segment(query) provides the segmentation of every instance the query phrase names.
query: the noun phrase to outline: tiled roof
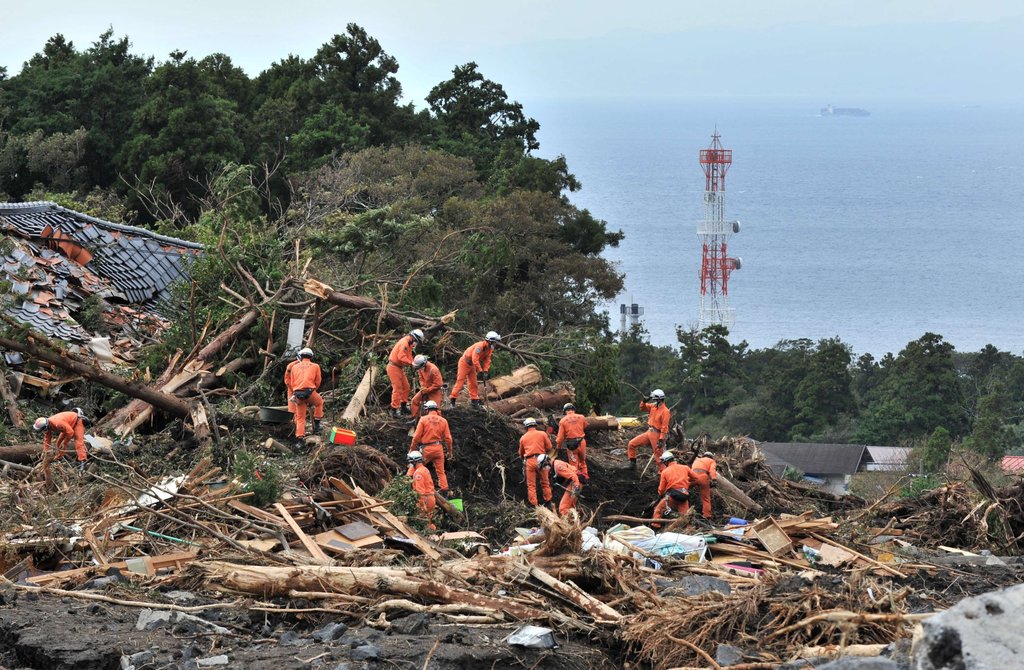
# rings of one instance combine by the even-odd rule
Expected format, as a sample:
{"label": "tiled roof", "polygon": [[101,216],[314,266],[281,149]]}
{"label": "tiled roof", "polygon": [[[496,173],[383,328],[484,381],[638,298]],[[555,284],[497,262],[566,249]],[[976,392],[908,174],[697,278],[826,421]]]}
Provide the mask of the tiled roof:
{"label": "tiled roof", "polygon": [[92,336],[73,318],[86,298],[96,294],[112,305],[106,317],[115,325],[151,333],[161,327],[154,322],[153,308],[168,297],[169,288],[174,281],[186,277],[187,265],[202,249],[201,245],[164,236],[139,228],[117,224],[87,216],[48,202],[34,202],[19,204],[0,203],[0,229],[11,242],[10,252],[0,258],[0,278],[11,283],[12,298],[7,310],[10,315],[36,330],[53,338],[69,342],[87,343]]}
{"label": "tiled roof", "polygon": [[1005,472],[1012,473],[1017,473],[1024,472],[1024,456],[1004,456],[1001,461],[1001,467]]}
{"label": "tiled roof", "polygon": [[866,448],[865,445],[806,443],[781,443],[759,442],[758,445],[765,454],[767,464],[775,471],[780,468],[784,470],[787,464],[806,474],[817,475],[853,474],[858,471]]}

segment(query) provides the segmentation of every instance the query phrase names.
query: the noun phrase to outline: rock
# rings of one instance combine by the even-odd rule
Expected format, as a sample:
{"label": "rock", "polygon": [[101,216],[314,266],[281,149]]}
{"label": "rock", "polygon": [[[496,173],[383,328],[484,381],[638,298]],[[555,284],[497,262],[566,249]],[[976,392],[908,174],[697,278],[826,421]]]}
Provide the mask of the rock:
{"label": "rock", "polygon": [[175,632],[189,634],[203,630],[207,630],[221,635],[229,633],[228,629],[206,621],[200,618],[181,612],[171,612],[164,610],[157,610],[143,609],[140,613],[134,628],[139,631],[145,630],[150,631],[173,623]]}
{"label": "rock", "polygon": [[334,622],[326,625],[312,634],[312,638],[317,641],[323,643],[335,641],[342,637],[348,629],[346,624],[338,622]]}
{"label": "rock", "polygon": [[293,646],[301,643],[299,635],[294,631],[287,631],[279,637],[278,643],[283,646]]}
{"label": "rock", "polygon": [[351,659],[356,661],[361,660],[373,660],[379,658],[380,654],[380,649],[374,645],[370,644],[365,644],[365,645],[354,648],[351,653]]}
{"label": "rock", "polygon": [[202,659],[197,659],[196,664],[197,668],[220,666],[228,665],[229,659],[227,655],[216,655],[218,656],[209,657]]}
{"label": "rock", "polygon": [[899,665],[889,659],[881,658],[845,657],[830,662],[823,665],[819,666],[819,670],[899,670]]}
{"label": "rock", "polygon": [[716,650],[715,659],[718,664],[722,666],[729,666],[738,664],[742,662],[744,655],[744,651],[737,647],[731,645],[719,643]]}
{"label": "rock", "polygon": [[162,594],[169,599],[177,603],[194,601],[197,599],[195,594],[187,591],[177,590],[173,590]]}
{"label": "rock", "polygon": [[157,610],[143,609],[140,613],[135,626],[136,630],[141,631],[145,630],[149,631],[154,630],[171,622],[173,613],[165,610]]}
{"label": "rock", "polygon": [[86,613],[91,615],[95,615],[99,613],[103,608],[97,603],[93,603],[86,607]]}
{"label": "rock", "polygon": [[829,662],[828,657],[818,657],[810,659],[799,659],[789,661],[779,666],[776,670],[806,670],[809,668],[817,668]]}
{"label": "rock", "polygon": [[406,635],[416,635],[427,631],[429,627],[429,618],[427,614],[423,613],[415,613],[396,620],[392,621],[391,630],[396,633]]}
{"label": "rock", "polygon": [[963,600],[951,608],[922,622],[922,635],[915,640],[912,667],[916,670],[961,670],[977,668],[1004,668],[1019,667],[1021,656],[1024,652],[1024,637],[1019,633],[1024,627],[1024,583]]}
{"label": "rock", "polygon": [[659,580],[658,586],[661,595],[680,595],[692,597],[699,596],[707,593],[716,592],[728,595],[732,592],[728,582],[712,576],[696,575],[689,575],[676,580]]}
{"label": "rock", "polygon": [[154,657],[154,653],[151,651],[144,651],[128,656],[121,656],[120,665],[121,670],[137,669],[153,661]]}
{"label": "rock", "polygon": [[351,664],[347,662],[344,662],[337,665],[332,669],[334,670],[351,670]]}

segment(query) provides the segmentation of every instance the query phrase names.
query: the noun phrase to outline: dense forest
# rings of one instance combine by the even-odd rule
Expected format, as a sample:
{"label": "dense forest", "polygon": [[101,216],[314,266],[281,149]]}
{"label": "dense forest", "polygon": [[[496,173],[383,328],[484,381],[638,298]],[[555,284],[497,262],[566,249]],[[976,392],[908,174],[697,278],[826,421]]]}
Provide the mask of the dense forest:
{"label": "dense forest", "polygon": [[[177,50],[162,62],[135,52],[129,39],[108,31],[84,49],[56,34],[15,75],[0,67],[0,200],[52,200],[86,213],[205,243],[210,252],[193,267],[194,286],[182,287],[170,309],[177,317],[170,335],[148,352],[155,363],[175,348],[191,349],[204,323],[224,324],[238,307],[224,296],[252,293],[252,282],[269,287],[304,262],[316,276],[348,291],[374,296],[395,308],[439,317],[458,309],[454,327],[433,352],[449,368],[472,334],[497,329],[509,344],[496,363],[498,373],[527,360],[539,363],[550,378],[573,380],[584,408],[633,413],[640,392],[662,387],[688,433],[747,434],[761,440],[851,442],[919,447],[921,468],[936,471],[958,446],[992,458],[1023,451],[1024,358],[989,346],[976,353],[959,353],[938,334],[926,333],[895,355],[857,357],[841,339],[784,341],[764,350],[730,342],[726,329],[679,330],[677,346],[651,346],[642,329],[615,335],[602,308],[623,289],[622,276],[600,254],[623,237],[570,199],[581,186],[564,158],[536,158],[538,122],[472,62],[457,67],[430,91],[422,108],[403,100],[397,61],[361,27],[351,24],[308,57],[289,55],[252,78],[221,53],[198,58]],[[318,341],[341,386],[360,357],[385,347],[390,335],[347,326],[346,317],[333,313],[320,324],[335,336]],[[243,380],[268,399],[281,390],[263,379]]]}

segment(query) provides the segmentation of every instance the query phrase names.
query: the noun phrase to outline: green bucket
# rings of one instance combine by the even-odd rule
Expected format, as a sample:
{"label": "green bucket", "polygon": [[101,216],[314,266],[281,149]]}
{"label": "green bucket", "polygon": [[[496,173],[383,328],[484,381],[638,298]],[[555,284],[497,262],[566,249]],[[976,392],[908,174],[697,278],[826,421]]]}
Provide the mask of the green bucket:
{"label": "green bucket", "polygon": [[452,506],[460,512],[464,512],[463,501],[460,497],[459,499],[452,499],[448,501]]}

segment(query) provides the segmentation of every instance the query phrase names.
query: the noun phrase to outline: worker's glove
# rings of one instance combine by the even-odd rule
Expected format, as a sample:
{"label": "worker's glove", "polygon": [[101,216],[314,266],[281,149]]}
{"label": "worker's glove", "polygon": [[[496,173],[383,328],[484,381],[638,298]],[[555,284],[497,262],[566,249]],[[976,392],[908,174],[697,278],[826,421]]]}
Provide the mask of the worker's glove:
{"label": "worker's glove", "polygon": [[717,488],[717,480],[711,480],[710,484],[710,488]]}
{"label": "worker's glove", "polygon": [[296,396],[293,395],[289,397],[288,402],[291,403],[297,403],[298,401],[296,397]]}
{"label": "worker's glove", "polygon": [[455,459],[454,452],[449,452],[446,457],[446,459],[450,462],[454,462]]}
{"label": "worker's glove", "polygon": [[79,473],[83,473],[85,472],[86,464],[86,460],[82,460],[78,461],[78,469]]}
{"label": "worker's glove", "polygon": [[489,379],[489,372],[487,371],[481,371],[478,376],[481,380],[486,381],[490,380]]}

